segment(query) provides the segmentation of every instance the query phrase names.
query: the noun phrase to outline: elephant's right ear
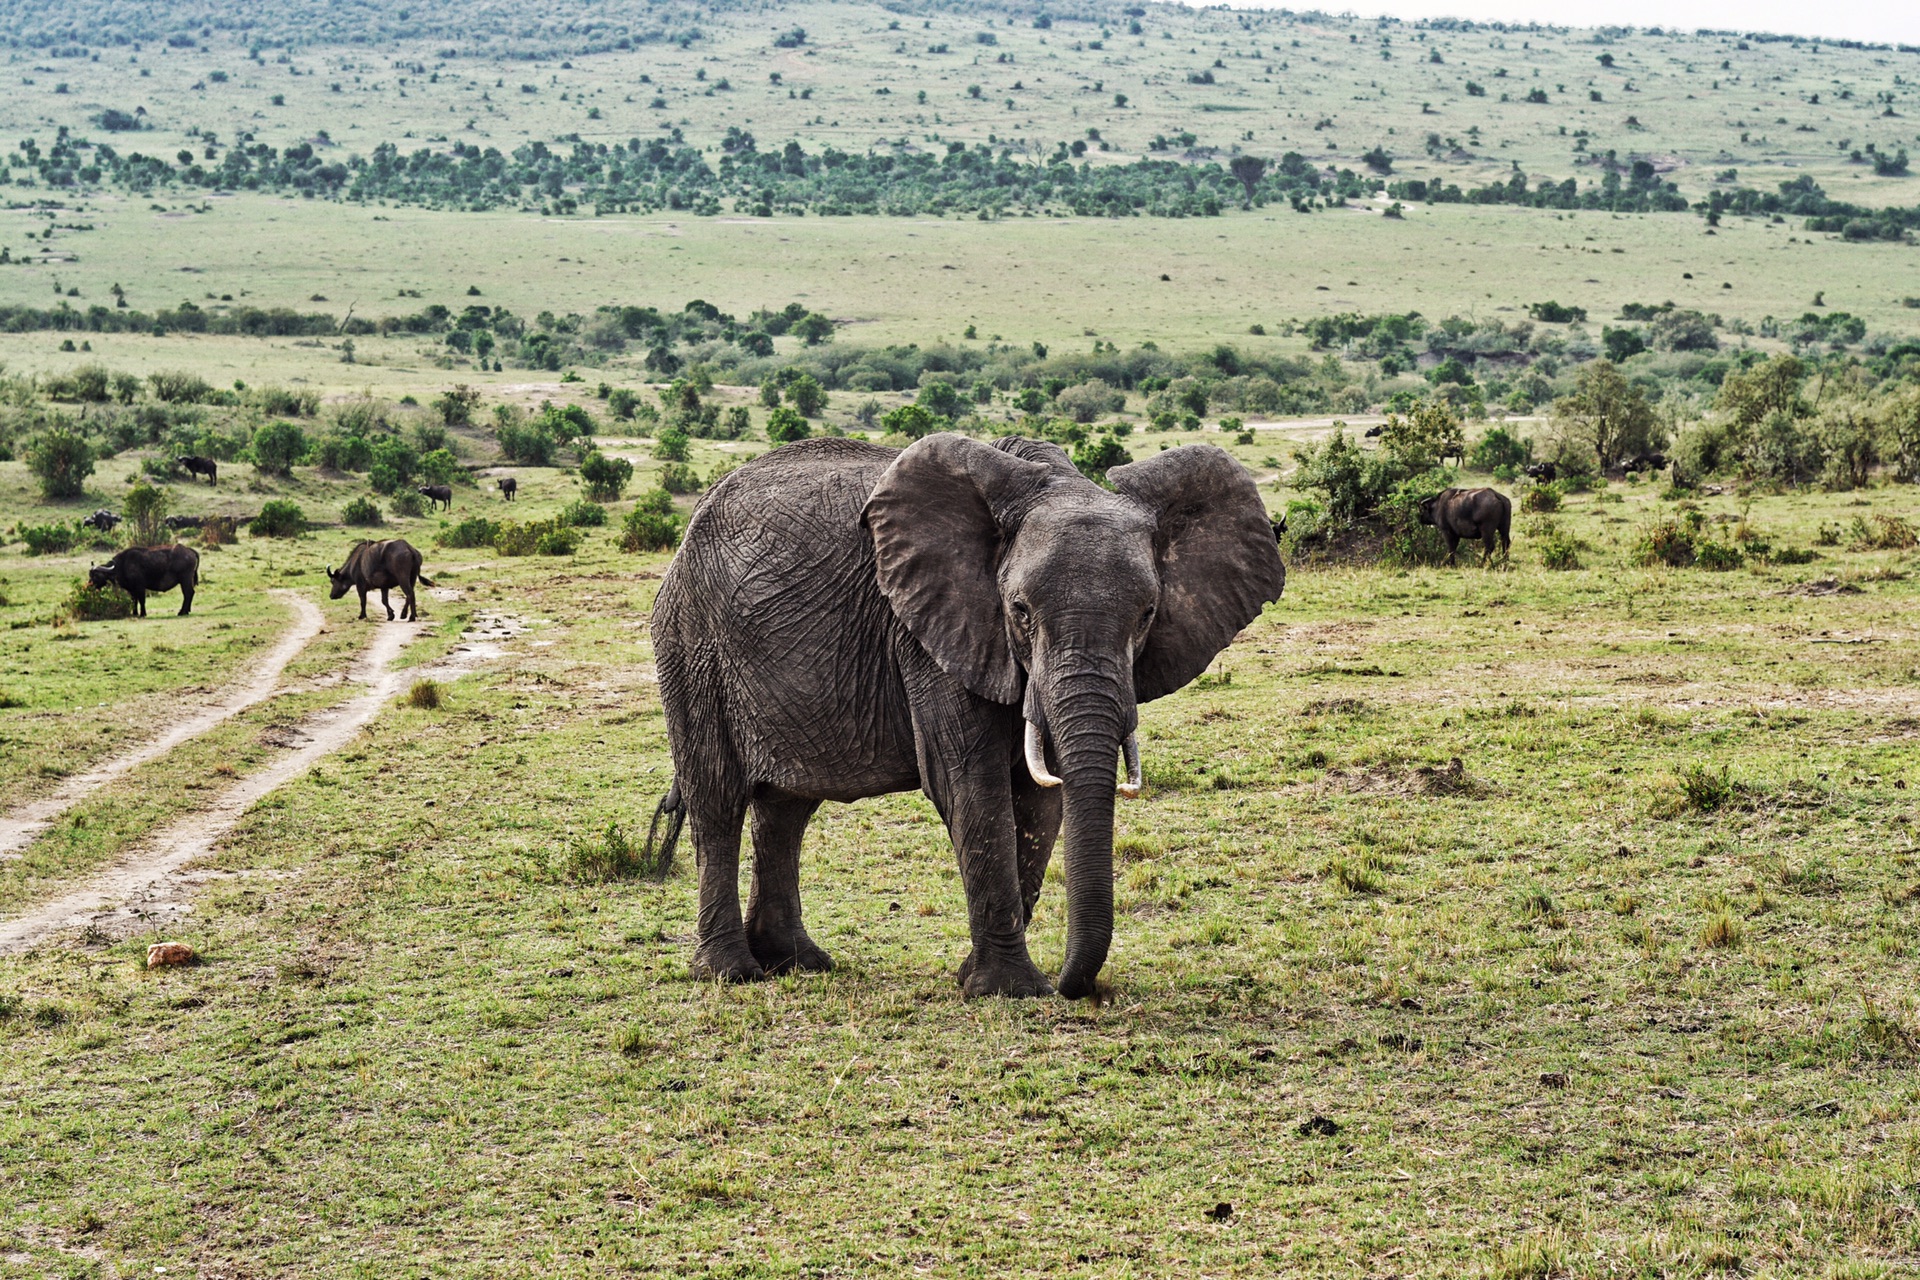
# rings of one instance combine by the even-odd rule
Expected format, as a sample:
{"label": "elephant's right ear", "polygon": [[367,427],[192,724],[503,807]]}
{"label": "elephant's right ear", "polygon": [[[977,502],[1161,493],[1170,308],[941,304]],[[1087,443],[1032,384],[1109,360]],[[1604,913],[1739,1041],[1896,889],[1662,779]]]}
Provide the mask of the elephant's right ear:
{"label": "elephant's right ear", "polygon": [[940,433],[916,441],[891,464],[870,495],[862,517],[873,538],[879,587],[900,619],[944,671],[983,698],[1007,705],[1020,697],[1019,670],[1009,644],[997,577],[999,552],[1030,503],[1051,481],[1051,469],[957,434]]}

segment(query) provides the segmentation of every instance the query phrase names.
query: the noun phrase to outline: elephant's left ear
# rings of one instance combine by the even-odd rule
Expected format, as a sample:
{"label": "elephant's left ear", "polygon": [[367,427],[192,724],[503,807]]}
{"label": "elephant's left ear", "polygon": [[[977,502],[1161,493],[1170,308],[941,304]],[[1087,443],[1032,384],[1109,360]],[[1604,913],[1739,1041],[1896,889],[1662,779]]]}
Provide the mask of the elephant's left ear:
{"label": "elephant's left ear", "polygon": [[1161,594],[1155,621],[1134,667],[1135,697],[1141,703],[1173,692],[1198,676],[1239,631],[1258,617],[1265,603],[1279,599],[1286,579],[1270,520],[1252,477],[1230,454],[1210,444],[1176,448],[1106,472],[1114,489],[1148,509],[1158,520],[1155,545],[1161,576]]}

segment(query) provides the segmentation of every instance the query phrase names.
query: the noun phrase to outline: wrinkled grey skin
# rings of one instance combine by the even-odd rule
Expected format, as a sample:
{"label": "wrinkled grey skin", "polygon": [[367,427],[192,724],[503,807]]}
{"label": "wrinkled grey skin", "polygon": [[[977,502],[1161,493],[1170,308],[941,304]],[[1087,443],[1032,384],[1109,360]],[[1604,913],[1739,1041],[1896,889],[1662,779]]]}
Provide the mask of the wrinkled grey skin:
{"label": "wrinkled grey skin", "polygon": [[1448,562],[1452,563],[1461,540],[1479,540],[1483,547],[1482,566],[1490,564],[1497,544],[1503,559],[1510,551],[1511,502],[1506,496],[1490,488],[1449,488],[1419,503],[1418,516],[1420,523],[1437,528],[1446,544]]}
{"label": "wrinkled grey skin", "polygon": [[[972,949],[957,977],[968,995],[1044,996],[1055,988],[1029,957],[1025,935],[1055,841],[1064,826],[1069,938],[1058,990],[1071,998],[1092,995],[1112,934],[1112,820],[1121,743],[1136,727],[1136,705],[1184,686],[1281,591],[1285,579],[1269,519],[1250,476],[1221,449],[1192,445],[1110,471],[1111,493],[1081,477],[1058,446],[1025,440],[979,441],[941,433],[900,451],[837,438],[787,445],[727,476],[700,505],[658,595],[651,625],[676,774],[666,805],[689,820],[700,862],[696,974],[733,981],[832,965],[803,927],[797,870],[803,830],[818,805],[922,787],[947,824],[966,889]],[[1027,720],[1044,731],[1044,765],[1063,785],[1039,786],[1022,753]],[[744,920],[737,890],[741,826],[752,811],[754,870]]]}

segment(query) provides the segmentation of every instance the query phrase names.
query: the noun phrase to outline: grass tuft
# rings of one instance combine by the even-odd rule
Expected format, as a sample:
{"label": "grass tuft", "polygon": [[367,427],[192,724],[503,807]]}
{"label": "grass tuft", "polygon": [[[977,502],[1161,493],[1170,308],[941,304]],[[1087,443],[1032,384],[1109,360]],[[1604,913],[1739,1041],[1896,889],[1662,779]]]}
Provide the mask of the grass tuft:
{"label": "grass tuft", "polygon": [[430,710],[439,709],[443,704],[442,686],[435,680],[425,678],[414,681],[407,696],[407,705],[415,709]]}
{"label": "grass tuft", "polygon": [[1710,949],[1734,949],[1740,945],[1744,935],[1742,925],[1726,912],[1722,911],[1713,916],[1704,927],[1700,936],[1701,946]]}
{"label": "grass tuft", "polygon": [[568,853],[568,870],[572,879],[586,883],[608,882],[638,878],[660,878],[666,870],[665,860],[657,855],[650,859],[645,844],[636,841],[617,821],[611,821],[597,836],[575,841]]}

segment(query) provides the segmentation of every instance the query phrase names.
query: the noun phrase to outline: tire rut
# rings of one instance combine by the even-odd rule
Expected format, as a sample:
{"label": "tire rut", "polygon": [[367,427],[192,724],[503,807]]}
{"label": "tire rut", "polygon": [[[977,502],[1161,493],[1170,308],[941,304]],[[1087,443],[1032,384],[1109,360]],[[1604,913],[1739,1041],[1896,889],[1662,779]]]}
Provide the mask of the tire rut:
{"label": "tire rut", "polygon": [[292,728],[298,742],[286,754],[227,790],[209,809],[180,818],[141,842],[118,862],[77,888],[0,924],[0,954],[17,953],[43,943],[65,929],[88,926],[115,935],[162,924],[189,912],[191,889],[220,873],[188,870],[193,861],[211,852],[259,800],[300,776],[327,755],[347,745],[414,678],[454,678],[503,653],[498,643],[520,630],[518,619],[477,615],[476,625],[446,657],[422,667],[395,671],[391,665],[411,642],[431,629],[428,625],[386,622],[347,678],[367,687],[343,704],[309,715]]}
{"label": "tire rut", "polygon": [[102,787],[137,768],[158,759],[184,743],[206,733],[241,712],[275,695],[282,672],[322,630],[325,616],[316,605],[294,591],[282,589],[272,592],[289,604],[294,622],[244,681],[224,701],[179,721],[159,736],[123,754],[66,779],[53,793],[0,816],[0,859],[16,856],[76,805]]}

